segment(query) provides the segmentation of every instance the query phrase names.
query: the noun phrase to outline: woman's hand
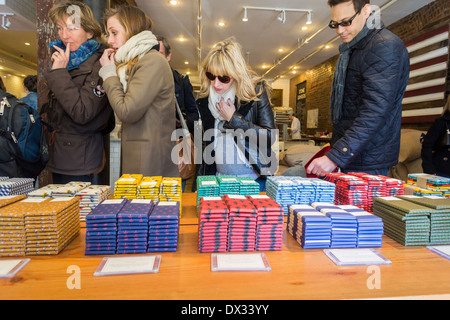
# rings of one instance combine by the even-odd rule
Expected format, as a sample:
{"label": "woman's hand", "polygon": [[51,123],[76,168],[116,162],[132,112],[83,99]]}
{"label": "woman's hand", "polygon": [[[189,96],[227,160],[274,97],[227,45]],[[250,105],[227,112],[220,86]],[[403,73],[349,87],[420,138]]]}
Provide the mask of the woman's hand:
{"label": "woman's hand", "polygon": [[106,65],[114,65],[115,63],[114,57],[115,55],[114,49],[108,48],[110,49],[105,49],[102,56],[99,60],[102,66],[102,67]]}
{"label": "woman's hand", "polygon": [[220,102],[216,104],[216,106],[217,110],[222,117],[227,121],[230,121],[236,109],[230,98],[226,103],[222,97],[220,101]]}
{"label": "woman's hand", "polygon": [[70,43],[67,43],[66,49],[65,51],[60,48],[56,46],[52,46],[56,51],[52,54],[51,59],[53,64],[52,65],[52,70],[62,68],[66,68],[69,62],[70,58]]}

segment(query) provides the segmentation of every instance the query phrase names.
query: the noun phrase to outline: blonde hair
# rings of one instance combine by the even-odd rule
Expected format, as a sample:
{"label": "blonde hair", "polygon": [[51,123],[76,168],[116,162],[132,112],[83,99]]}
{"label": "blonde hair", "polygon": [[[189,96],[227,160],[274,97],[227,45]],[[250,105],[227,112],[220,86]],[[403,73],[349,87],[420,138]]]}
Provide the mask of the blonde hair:
{"label": "blonde hair", "polygon": [[[123,6],[111,9],[106,11],[103,17],[103,21],[106,31],[107,29],[107,23],[108,19],[114,16],[118,19],[119,23],[124,27],[126,34],[127,40],[139,33],[146,30],[151,31],[153,26],[152,20],[140,9],[134,6]],[[117,66],[117,69],[119,69],[126,66],[126,73],[129,74],[134,66],[138,61],[140,57],[135,57],[135,58],[125,63],[123,63]]]}
{"label": "blonde hair", "polygon": [[245,101],[260,100],[258,97],[264,92],[263,88],[256,93],[256,85],[261,82],[269,98],[271,93],[271,88],[269,84],[248,67],[242,54],[242,50],[240,44],[232,37],[215,44],[213,48],[208,54],[202,63],[199,77],[201,86],[199,96],[201,98],[208,96],[210,88],[211,82],[204,74],[208,71],[215,75],[227,75],[233,78],[233,84],[236,89],[236,95],[239,100]]}
{"label": "blonde hair", "polygon": [[49,17],[55,26],[60,20],[64,21],[68,17],[73,17],[74,22],[78,18],[77,16],[79,13],[79,20],[80,26],[84,31],[93,35],[93,38],[100,42],[103,42],[101,25],[97,22],[91,9],[88,5],[80,1],[69,1],[57,4],[51,8],[48,14]]}

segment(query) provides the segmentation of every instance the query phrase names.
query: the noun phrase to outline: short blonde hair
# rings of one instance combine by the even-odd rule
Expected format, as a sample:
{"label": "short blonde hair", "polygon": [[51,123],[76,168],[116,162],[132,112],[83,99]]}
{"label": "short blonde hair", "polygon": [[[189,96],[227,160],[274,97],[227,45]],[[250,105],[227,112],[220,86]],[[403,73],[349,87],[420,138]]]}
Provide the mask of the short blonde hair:
{"label": "short blonde hair", "polygon": [[256,87],[259,82],[262,82],[269,98],[270,97],[271,89],[270,85],[248,67],[246,62],[242,54],[242,50],[240,44],[232,37],[215,44],[213,48],[208,54],[202,63],[199,77],[201,86],[199,96],[201,98],[208,96],[211,82],[204,74],[208,71],[216,75],[227,75],[233,78],[236,94],[239,100],[246,101],[259,100],[259,96],[263,91],[262,89],[256,92]]}
{"label": "short blonde hair", "polygon": [[[92,34],[94,39],[98,41],[102,41],[102,31],[101,26],[95,18],[93,13],[90,7],[86,4],[80,1],[69,1],[57,4],[51,8],[48,14],[49,17],[55,26],[60,20],[64,21],[66,17],[71,17],[79,12],[80,16],[80,26],[84,31]],[[79,7],[79,11],[74,9],[75,7]]]}

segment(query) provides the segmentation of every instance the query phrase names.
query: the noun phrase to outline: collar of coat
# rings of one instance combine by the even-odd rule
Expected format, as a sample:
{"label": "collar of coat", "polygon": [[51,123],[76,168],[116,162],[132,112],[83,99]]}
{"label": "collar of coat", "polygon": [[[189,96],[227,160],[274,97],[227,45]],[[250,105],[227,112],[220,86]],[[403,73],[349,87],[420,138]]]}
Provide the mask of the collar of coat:
{"label": "collar of coat", "polygon": [[[378,28],[373,28],[372,32],[371,32],[354,46],[353,49],[363,49],[371,40],[374,36],[382,30],[385,29],[385,26],[383,22],[382,21],[378,22],[380,23]],[[370,17],[369,18],[370,20]]]}

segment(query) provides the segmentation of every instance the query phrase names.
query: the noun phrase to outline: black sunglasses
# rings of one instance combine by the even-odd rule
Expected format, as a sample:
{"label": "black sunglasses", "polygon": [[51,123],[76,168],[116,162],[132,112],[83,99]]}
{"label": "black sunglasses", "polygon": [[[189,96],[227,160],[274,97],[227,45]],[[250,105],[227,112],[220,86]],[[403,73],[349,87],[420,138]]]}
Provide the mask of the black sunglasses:
{"label": "black sunglasses", "polygon": [[231,77],[226,75],[222,76],[217,76],[209,72],[206,72],[205,74],[207,78],[211,81],[213,81],[217,78],[218,78],[220,82],[226,84],[230,82],[231,81]]}
{"label": "black sunglasses", "polygon": [[328,26],[333,29],[337,29],[339,26],[346,27],[350,26],[352,23],[352,22],[361,11],[361,9],[359,9],[354,16],[352,16],[349,20],[343,21],[339,23],[332,20],[330,21]]}

